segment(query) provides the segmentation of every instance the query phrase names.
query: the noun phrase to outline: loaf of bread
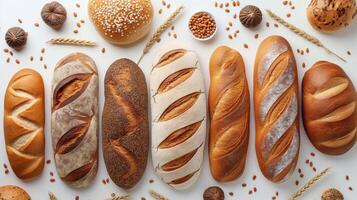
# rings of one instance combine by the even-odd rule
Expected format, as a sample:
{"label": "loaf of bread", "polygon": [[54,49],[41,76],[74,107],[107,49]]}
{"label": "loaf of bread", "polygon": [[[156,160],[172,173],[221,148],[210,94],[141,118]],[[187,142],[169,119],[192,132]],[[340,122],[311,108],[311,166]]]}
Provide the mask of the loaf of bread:
{"label": "loaf of bread", "polygon": [[9,83],[5,94],[4,105],[4,130],[6,149],[10,164],[16,176],[22,179],[30,179],[38,175],[42,172],[44,166],[45,144],[44,126],[45,122],[44,93],[44,85],[41,75],[32,69],[22,69],[13,76]]}
{"label": "loaf of bread", "polygon": [[10,185],[0,186],[0,200],[31,200],[31,198],[27,192],[21,188],[17,186]]}
{"label": "loaf of bread", "polygon": [[52,145],[54,152],[55,163],[59,177],[64,181],[74,187],[80,188],[88,186],[97,173],[98,159],[98,76],[95,62],[89,57],[81,53],[75,53],[67,56],[58,62],[55,68],[52,84],[52,106],[51,127]]}
{"label": "loaf of bread", "polygon": [[155,170],[164,182],[176,189],[185,189],[189,187],[198,179],[202,164],[206,133],[206,99],[203,79],[196,54],[192,51],[188,50],[180,45],[173,44],[168,46],[159,53],[154,61],[150,79],[152,119],[152,157]]}
{"label": "loaf of bread", "polygon": [[272,182],[280,182],[284,180],[292,173],[296,166],[300,147],[299,122],[298,118],[299,114],[298,89],[298,77],[296,63],[292,50],[288,42],[283,38],[279,36],[272,36],[265,39],[259,46],[255,62],[254,73],[254,100],[255,114],[256,136],[256,152],[260,168],[264,176]]}
{"label": "loaf of bread", "polygon": [[215,180],[222,182],[232,181],[240,176],[244,170],[247,153],[249,138],[249,116],[250,107],[249,90],[246,78],[244,62],[239,52],[225,46],[221,46],[214,51],[210,60],[210,76],[211,80],[209,92],[209,110],[211,122],[210,128],[209,149],[209,156],[211,173]]}
{"label": "loaf of bread", "polygon": [[303,95],[302,102],[304,127],[309,138],[313,145],[321,152],[331,155],[339,155],[345,153],[355,145],[357,138],[357,112],[356,108],[357,104],[357,94],[354,86],[347,74],[338,65],[325,61],[321,61],[316,63],[313,67],[306,72],[303,81],[302,89]]}
{"label": "loaf of bread", "polygon": [[125,189],[129,189],[135,186],[139,181],[144,173],[147,164],[149,145],[148,107],[148,100],[147,87],[144,75],[139,66],[129,59],[121,59],[114,62],[109,68],[106,73],[105,80],[105,101],[102,120],[103,150],[105,164],[109,175],[115,184]]}

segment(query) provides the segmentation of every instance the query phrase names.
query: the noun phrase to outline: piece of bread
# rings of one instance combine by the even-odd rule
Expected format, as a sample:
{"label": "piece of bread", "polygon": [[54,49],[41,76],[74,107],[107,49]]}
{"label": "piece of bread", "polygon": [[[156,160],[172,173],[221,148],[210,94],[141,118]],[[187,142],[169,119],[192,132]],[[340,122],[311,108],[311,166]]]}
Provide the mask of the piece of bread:
{"label": "piece of bread", "polygon": [[209,110],[211,122],[210,128],[209,149],[209,156],[211,173],[215,180],[222,182],[232,181],[239,177],[243,173],[246,159],[249,140],[249,115],[250,107],[249,90],[245,72],[245,65],[240,53],[226,46],[221,46],[214,51],[210,59],[210,76],[211,80],[209,92]]}
{"label": "piece of bread", "polygon": [[154,14],[152,5],[151,0],[89,0],[88,7],[89,17],[90,17],[98,32],[107,40],[112,43],[116,45],[127,45],[135,42],[147,35],[150,30]]}
{"label": "piece of bread", "polygon": [[152,154],[153,164],[156,172],[163,181],[174,188],[180,190],[188,188],[198,179],[201,169],[206,133],[206,98],[203,78],[200,69],[197,56],[193,51],[188,50],[180,45],[169,45],[158,54],[154,61],[150,79],[152,120]]}
{"label": "piece of bread", "polygon": [[296,63],[292,50],[287,40],[279,36],[270,36],[263,41],[260,45],[257,52],[254,69],[254,99],[255,115],[256,137],[256,152],[260,168],[264,176],[272,182],[280,182],[286,179],[295,169],[298,158],[300,146],[299,123],[299,107],[298,84],[298,77]]}
{"label": "piece of bread", "polygon": [[320,61],[313,65],[313,67],[306,72],[303,80],[302,91],[303,95],[302,102],[304,127],[309,138],[313,145],[320,151],[326,154],[333,155],[339,155],[345,153],[355,145],[357,138],[357,96],[355,88],[347,74],[338,65],[325,61]]}
{"label": "piece of bread", "polygon": [[80,53],[75,53],[67,56],[58,62],[55,68],[52,83],[52,106],[51,127],[52,145],[54,152],[54,157],[57,171],[60,178],[71,186],[79,188],[88,186],[96,175],[98,163],[98,93],[98,76],[95,62],[87,55]]}
{"label": "piece of bread", "polygon": [[143,175],[147,164],[149,145],[148,107],[148,96],[147,87],[144,74],[136,63],[128,59],[121,59],[114,62],[109,68],[106,73],[105,80],[105,100],[102,121],[103,151],[105,164],[109,175],[115,184],[125,189],[129,189],[135,186],[139,181]]}
{"label": "piece of bread", "polygon": [[31,200],[31,198],[27,192],[21,188],[17,186],[10,185],[6,185],[4,186],[0,186],[0,200]]}
{"label": "piece of bread", "polygon": [[9,83],[5,94],[4,105],[4,130],[6,149],[10,164],[16,176],[22,179],[30,179],[39,175],[42,171],[44,166],[45,146],[45,140],[44,127],[45,123],[44,90],[44,85],[41,75],[37,72],[31,69],[22,69],[13,76]]}
{"label": "piece of bread", "polygon": [[318,31],[329,33],[330,32],[336,32],[349,25],[352,21],[356,15],[357,9],[355,0],[328,0],[330,1],[322,0],[311,0],[311,1],[307,9],[307,17],[309,21],[313,28],[314,28]]}

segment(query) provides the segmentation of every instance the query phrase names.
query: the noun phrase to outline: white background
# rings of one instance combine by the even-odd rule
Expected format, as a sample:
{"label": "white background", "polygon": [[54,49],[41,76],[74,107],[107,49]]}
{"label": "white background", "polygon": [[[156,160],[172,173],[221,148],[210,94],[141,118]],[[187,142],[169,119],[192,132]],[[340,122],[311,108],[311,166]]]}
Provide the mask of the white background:
{"label": "white background", "polygon": [[[162,7],[161,1],[153,0],[155,11],[153,28],[158,26],[178,5],[182,4],[186,5],[185,13],[175,22],[175,31],[178,36],[178,40],[168,37],[168,32],[163,33],[162,42],[155,44],[140,65],[147,78],[151,69],[151,63],[158,49],[172,40],[184,42],[197,52],[205,78],[207,89],[209,81],[208,63],[210,55],[214,49],[220,45],[227,45],[240,51],[245,61],[250,88],[252,87],[253,65],[257,46],[265,37],[275,34],[280,34],[289,40],[294,50],[298,65],[300,82],[305,71],[315,62],[319,60],[327,60],[341,65],[357,86],[357,36],[357,22],[338,34],[327,35],[319,33],[313,30],[307,21],[305,13],[308,1],[293,0],[295,11],[283,5],[281,0],[242,0],[240,7],[230,7],[231,11],[228,15],[223,9],[214,8],[214,0],[166,0],[172,5],[169,10],[165,9],[160,16],[157,11]],[[101,179],[108,177],[103,161],[102,152],[100,147],[100,159],[98,175],[90,187],[80,190],[71,188],[61,181],[57,175],[55,170],[50,143],[50,85],[54,66],[58,60],[70,53],[77,51],[86,53],[96,61],[99,70],[100,80],[100,105],[101,111],[103,104],[103,81],[106,70],[114,60],[125,57],[137,61],[145,44],[144,40],[126,48],[113,46],[102,39],[89,21],[87,14],[87,0],[79,0],[80,8],[74,6],[77,1],[61,0],[68,13],[68,18],[64,27],[59,31],[52,30],[42,22],[40,15],[41,8],[46,1],[40,0],[0,0],[0,49],[7,48],[4,38],[5,31],[12,26],[20,26],[29,32],[28,42],[25,49],[20,52],[16,52],[10,63],[5,63],[8,56],[1,49],[0,56],[0,98],[2,102],[7,84],[13,74],[24,67],[30,67],[39,71],[42,75],[45,83],[46,93],[46,159],[52,159],[51,165],[45,165],[45,169],[40,177],[30,182],[23,182],[18,179],[11,170],[9,175],[3,174],[2,162],[9,166],[5,150],[3,136],[0,137],[0,185],[9,184],[19,185],[27,190],[34,200],[48,199],[47,192],[52,190],[60,200],[74,199],[77,194],[83,199],[103,200],[113,192],[120,194],[126,193],[113,184],[102,185]],[[254,120],[251,114],[251,133],[248,156],[244,174],[236,181],[225,184],[217,184],[210,175],[206,150],[202,173],[197,183],[190,189],[186,191],[175,191],[162,183],[154,173],[150,159],[144,176],[139,184],[133,190],[129,191],[134,199],[146,198],[152,199],[147,192],[153,189],[171,199],[202,199],[202,194],[205,188],[212,185],[219,185],[224,189],[227,199],[271,199],[275,192],[279,192],[278,199],[286,199],[304,183],[315,174],[312,169],[304,163],[306,159],[311,159],[319,172],[327,167],[332,167],[332,172],[301,198],[304,199],[320,199],[321,192],[330,187],[335,187],[341,190],[347,200],[357,197],[357,146],[343,156],[335,157],[323,155],[315,150],[307,138],[301,127],[301,150],[297,168],[302,168],[304,178],[299,178],[298,170],[283,184],[272,184],[262,176],[257,163],[254,147]],[[329,47],[347,59],[348,63],[344,63],[321,49],[298,37],[280,25],[278,29],[273,26],[274,22],[264,12],[264,21],[258,29],[248,30],[232,17],[234,13],[239,13],[240,8],[249,3],[253,3],[263,9],[270,8],[286,19],[286,13],[292,13],[292,17],[288,20],[316,36]],[[187,23],[190,16],[195,12],[201,10],[206,10],[211,12],[217,19],[219,29],[215,38],[208,42],[200,42],[193,39],[187,29]],[[51,46],[45,42],[53,37],[69,37],[95,40],[99,45],[93,48],[81,47]],[[225,29],[229,21],[233,22],[233,30],[239,29],[241,33],[233,40],[228,39],[228,34]],[[79,35],[72,32],[76,27],[76,22],[83,18],[86,22],[79,30]],[[310,48],[310,53],[303,56],[296,53],[296,48],[305,49]],[[46,48],[43,63],[39,60],[41,48]],[[56,183],[49,183],[51,171],[55,173]],[[249,196],[248,192],[257,186],[258,191]],[[100,51],[103,47],[107,48],[105,55]],[[267,21],[271,23],[269,29],[264,25]],[[16,58],[21,61],[20,66],[14,62]],[[303,62],[307,64],[306,70],[301,67]],[[78,17],[74,19],[73,12],[78,12]],[[241,183],[247,183],[247,188],[242,188]],[[259,39],[254,39],[255,33],[259,33]],[[34,56],[34,62],[30,62],[29,56]],[[252,175],[257,175],[257,179],[253,182]],[[32,25],[36,22],[40,24],[38,28]],[[243,47],[244,43],[249,45],[248,50]],[[352,56],[347,55],[347,50],[352,51]],[[345,180],[346,175],[350,175],[350,181]],[[349,186],[354,187],[354,191],[348,191]],[[43,68],[43,64],[49,65],[47,70]],[[0,114],[3,115],[3,106],[0,107]],[[295,186],[295,180],[299,180],[299,186]],[[310,156],[310,152],[316,153],[315,157]],[[155,179],[154,183],[150,184],[149,179]],[[233,192],[235,196],[229,196],[228,192]],[[22,25],[18,21],[19,17],[23,21]],[[218,2],[231,2],[222,0]]]}

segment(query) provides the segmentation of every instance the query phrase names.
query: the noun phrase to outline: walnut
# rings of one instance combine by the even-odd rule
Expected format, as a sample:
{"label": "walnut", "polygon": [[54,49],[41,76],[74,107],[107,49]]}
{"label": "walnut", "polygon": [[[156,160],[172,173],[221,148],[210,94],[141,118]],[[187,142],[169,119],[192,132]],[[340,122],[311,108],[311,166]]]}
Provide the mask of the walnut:
{"label": "walnut", "polygon": [[61,28],[65,21],[66,21],[67,15],[66,9],[59,3],[55,1],[53,1],[53,2],[45,4],[41,12],[41,16],[44,22],[49,26],[57,30]]}
{"label": "walnut", "polygon": [[27,34],[22,28],[18,27],[12,27],[6,32],[5,37],[6,42],[9,46],[10,47],[16,50],[21,50],[25,45],[27,41]]}
{"label": "walnut", "polygon": [[241,9],[239,17],[241,24],[248,28],[249,28],[258,26],[261,22],[262,20],[262,14],[261,10],[257,7],[253,5],[248,5]]}
{"label": "walnut", "polygon": [[204,191],[203,195],[203,199],[206,200],[224,200],[225,196],[224,198],[224,193],[222,189],[221,188],[216,186],[213,186],[208,188]]}

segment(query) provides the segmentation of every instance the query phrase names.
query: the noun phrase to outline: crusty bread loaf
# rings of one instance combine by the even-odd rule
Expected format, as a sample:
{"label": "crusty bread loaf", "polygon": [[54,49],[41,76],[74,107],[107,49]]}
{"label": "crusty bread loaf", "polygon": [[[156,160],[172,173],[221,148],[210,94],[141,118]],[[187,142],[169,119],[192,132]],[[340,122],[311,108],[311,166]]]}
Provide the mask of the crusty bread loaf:
{"label": "crusty bread loaf", "polygon": [[144,74],[138,66],[132,61],[128,59],[121,59],[114,62],[109,68],[106,73],[105,80],[105,101],[102,120],[103,149],[104,159],[108,173],[114,183],[123,188],[129,189],[135,186],[141,178],[144,173],[146,166],[148,157],[149,141],[148,110],[148,100],[147,87]]}
{"label": "crusty bread loaf", "polygon": [[21,188],[17,186],[10,185],[0,186],[0,200],[31,200],[31,198],[27,192]]}
{"label": "crusty bread loaf", "polygon": [[97,172],[98,160],[98,76],[95,62],[89,57],[81,53],[75,53],[67,56],[58,62],[55,68],[52,84],[52,114],[51,119],[52,143],[56,167],[60,178],[67,183],[75,187],[84,187],[88,186],[95,176]]}
{"label": "crusty bread loaf", "polygon": [[127,45],[133,43],[147,35],[150,30],[154,14],[152,5],[151,0],[88,0],[88,12],[91,19],[97,30],[105,39],[114,44],[119,45]]}
{"label": "crusty bread loaf", "polygon": [[170,45],[159,53],[154,61],[150,79],[152,119],[152,157],[155,170],[164,182],[176,189],[185,189],[191,186],[198,178],[202,164],[206,133],[206,99],[203,79],[196,54],[192,51],[188,50],[180,45]]}
{"label": "crusty bread loaf", "polygon": [[249,111],[250,107],[249,98],[249,90],[245,73],[245,65],[240,53],[226,46],[221,46],[214,51],[210,60],[210,76],[211,80],[209,94],[209,107],[211,123],[210,127],[209,150],[210,167],[211,173],[215,180],[222,182],[232,181],[240,176],[244,170],[247,153],[249,138]]}
{"label": "crusty bread loaf", "polygon": [[295,168],[298,157],[300,145],[299,126],[298,77],[296,63],[292,50],[288,42],[283,38],[279,36],[271,36],[266,39],[260,44],[255,61],[254,74],[254,99],[256,131],[256,152],[260,168],[265,177],[271,181],[276,182],[280,182],[289,176]]}
{"label": "crusty bread loaf", "polygon": [[336,32],[349,25],[357,14],[356,0],[311,0],[311,1],[307,9],[307,17],[312,27],[319,31],[324,32]]}
{"label": "crusty bread loaf", "polygon": [[44,166],[45,146],[44,126],[45,122],[44,93],[44,85],[41,75],[32,69],[22,69],[13,76],[9,83],[5,94],[4,107],[4,130],[6,149],[10,164],[16,176],[22,179],[29,179],[39,175],[42,171]]}
{"label": "crusty bread loaf", "polygon": [[345,153],[355,145],[357,138],[357,112],[356,108],[357,104],[357,95],[353,84],[347,74],[340,67],[335,64],[324,61],[320,61],[313,65],[313,67],[306,72],[304,77],[302,86],[303,96],[302,100],[304,125],[307,135],[314,146],[321,152],[332,155],[339,155]]}

